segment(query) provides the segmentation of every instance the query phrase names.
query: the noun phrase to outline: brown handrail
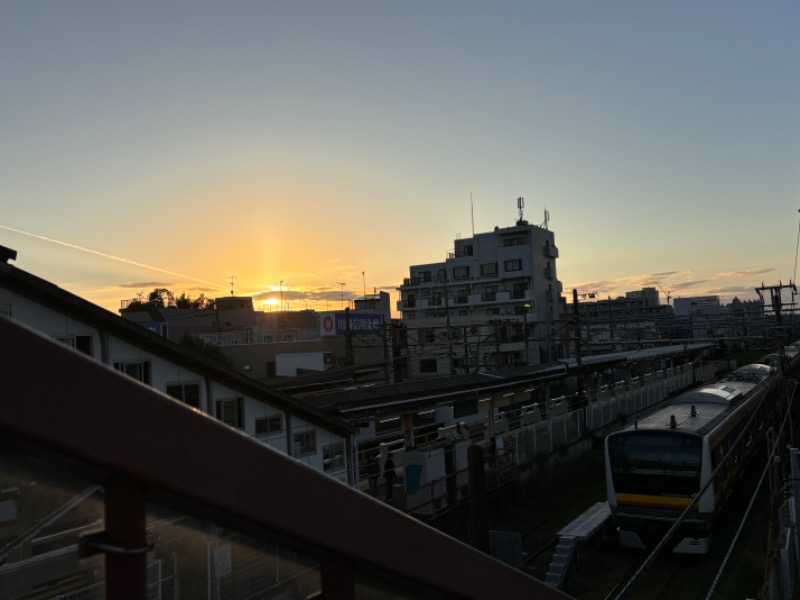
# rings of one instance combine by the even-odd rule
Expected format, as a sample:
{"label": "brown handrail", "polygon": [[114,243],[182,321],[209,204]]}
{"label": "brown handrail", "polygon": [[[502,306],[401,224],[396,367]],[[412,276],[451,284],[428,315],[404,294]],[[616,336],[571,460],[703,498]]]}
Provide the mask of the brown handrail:
{"label": "brown handrail", "polygon": [[330,587],[348,590],[354,571],[362,567],[438,591],[446,598],[568,598],[563,593],[474,549],[239,432],[160,393],[4,317],[0,322],[0,435],[20,440],[86,465],[92,472],[105,474],[100,483],[146,490],[153,497],[173,499],[183,507],[192,507],[222,523],[258,536],[258,531],[268,531],[304,549],[312,549],[322,562],[323,597],[333,597]]}

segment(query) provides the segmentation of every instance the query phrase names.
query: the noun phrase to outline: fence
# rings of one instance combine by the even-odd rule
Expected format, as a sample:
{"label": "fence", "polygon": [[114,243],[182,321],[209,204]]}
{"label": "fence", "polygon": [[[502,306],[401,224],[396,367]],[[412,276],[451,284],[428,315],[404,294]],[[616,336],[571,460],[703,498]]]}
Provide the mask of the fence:
{"label": "fence", "polygon": [[[612,385],[588,390],[585,405],[581,406],[577,398],[562,397],[551,400],[549,407],[533,404],[521,406],[496,417],[492,428],[487,416],[470,421],[468,440],[446,439],[430,440],[422,451],[429,453],[421,482],[412,489],[401,479],[404,492],[392,500],[395,506],[417,516],[432,517],[469,498],[466,461],[448,460],[448,445],[455,454],[462,444],[477,444],[483,447],[486,454],[488,484],[497,486],[515,479],[519,469],[541,457],[569,447],[593,432],[600,432],[627,417],[645,411],[684,389],[701,382],[713,379],[720,365],[711,363],[700,365],[690,363],[638,377]],[[399,439],[385,446],[399,470],[404,476],[408,453]],[[440,431],[440,435],[452,436],[453,426]],[[367,489],[365,479],[361,489]]]}

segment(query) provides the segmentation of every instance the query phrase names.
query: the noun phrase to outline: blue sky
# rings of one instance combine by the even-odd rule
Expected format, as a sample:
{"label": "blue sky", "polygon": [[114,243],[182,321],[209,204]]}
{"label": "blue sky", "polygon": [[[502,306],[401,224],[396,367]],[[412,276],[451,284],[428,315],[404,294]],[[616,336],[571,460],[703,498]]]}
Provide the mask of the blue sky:
{"label": "blue sky", "polygon": [[800,5],[796,2],[566,2],[316,2],[11,2],[0,2],[0,244],[19,250],[18,266],[114,311],[122,299],[162,286],[194,296],[229,293],[231,276],[237,293],[253,294],[259,303],[282,291],[291,308],[338,308],[343,281],[347,298],[375,288],[394,291],[412,265],[443,260],[457,237],[480,231],[514,224],[517,196],[525,197],[525,218],[539,225],[547,208],[560,252],[558,274],[569,297],[572,288],[611,297],[658,282],[675,297],[712,294],[753,300],[755,287],[794,278],[800,215]]}

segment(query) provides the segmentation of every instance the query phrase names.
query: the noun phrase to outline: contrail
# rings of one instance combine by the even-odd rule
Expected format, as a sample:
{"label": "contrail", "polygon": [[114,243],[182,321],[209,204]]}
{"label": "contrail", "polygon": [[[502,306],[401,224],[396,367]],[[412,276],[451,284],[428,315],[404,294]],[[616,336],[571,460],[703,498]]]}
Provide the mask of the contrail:
{"label": "contrail", "polygon": [[210,285],[219,290],[223,287],[217,283],[212,282],[192,277],[171,271],[148,265],[124,258],[112,255],[95,250],[25,231],[0,224],[0,228],[9,231],[63,246],[126,264],[151,270]]}

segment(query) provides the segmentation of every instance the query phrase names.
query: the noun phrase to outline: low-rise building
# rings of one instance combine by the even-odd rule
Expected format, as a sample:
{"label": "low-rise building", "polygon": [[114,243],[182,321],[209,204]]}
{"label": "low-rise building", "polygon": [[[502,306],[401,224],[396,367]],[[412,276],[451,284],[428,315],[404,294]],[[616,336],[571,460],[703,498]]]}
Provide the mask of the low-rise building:
{"label": "low-rise building", "polygon": [[[8,258],[0,264],[0,315],[12,319],[97,361],[229,425],[269,446],[289,455],[306,464],[350,484],[356,483],[354,456],[354,427],[258,381],[224,364],[89,302],[8,263],[17,253],[0,246],[0,255]],[[42,365],[42,374],[46,377],[47,365]]]}

